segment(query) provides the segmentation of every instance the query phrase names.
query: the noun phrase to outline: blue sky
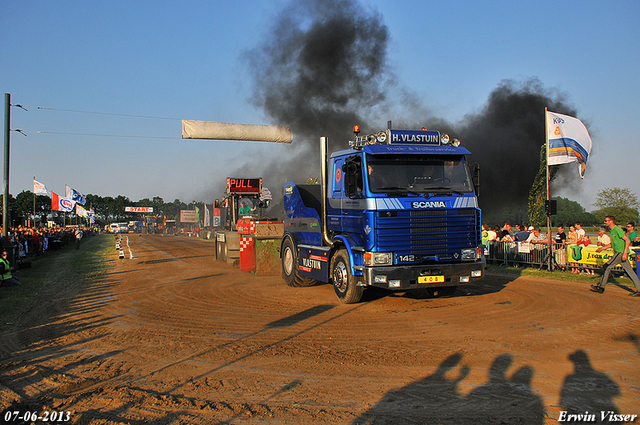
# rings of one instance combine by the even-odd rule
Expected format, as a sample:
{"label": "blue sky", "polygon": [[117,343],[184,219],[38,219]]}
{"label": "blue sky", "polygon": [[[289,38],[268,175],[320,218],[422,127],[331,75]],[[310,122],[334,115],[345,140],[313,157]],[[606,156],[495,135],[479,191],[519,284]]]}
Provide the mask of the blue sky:
{"label": "blue sky", "polygon": [[[78,1],[51,2],[27,1],[4,1],[0,6],[0,90],[11,95],[13,104],[22,104],[29,110],[11,109],[11,128],[25,131],[28,137],[12,131],[10,189],[14,196],[23,190],[32,190],[33,177],[59,194],[67,184],[81,192],[108,196],[125,195],[134,201],[159,195],[167,201],[208,201],[220,196],[223,180],[240,165],[288,155],[292,147],[268,144],[181,140],[180,118],[271,125],[270,118],[251,103],[252,79],[244,54],[264,42],[275,19],[290,2],[257,0],[193,2],[96,2]],[[505,79],[521,80],[536,77],[548,88],[563,94],[589,128],[594,144],[585,179],[568,188],[556,188],[556,194],[578,201],[590,211],[598,190],[607,187],[627,187],[640,196],[640,183],[636,175],[639,141],[637,126],[640,109],[640,28],[640,1],[503,2],[363,0],[359,3],[377,12],[389,31],[388,60],[399,86],[413,92],[436,115],[454,123],[482,109],[490,93]]]}

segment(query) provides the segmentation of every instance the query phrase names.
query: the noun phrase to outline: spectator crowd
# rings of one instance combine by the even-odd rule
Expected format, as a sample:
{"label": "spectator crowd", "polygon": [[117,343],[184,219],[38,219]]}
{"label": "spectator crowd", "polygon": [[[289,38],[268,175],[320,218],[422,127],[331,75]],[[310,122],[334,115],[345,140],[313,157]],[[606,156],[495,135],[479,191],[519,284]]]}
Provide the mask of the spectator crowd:
{"label": "spectator crowd", "polygon": [[94,235],[98,230],[86,227],[71,226],[65,227],[30,227],[18,226],[8,230],[6,239],[1,235],[5,232],[0,232],[0,243],[5,250],[10,242],[13,245],[16,258],[19,264],[31,257],[42,255],[49,250],[55,250],[59,249],[63,246],[76,240],[76,233],[79,229],[83,237]]}
{"label": "spectator crowd", "polygon": [[[490,228],[486,223],[482,223],[482,242],[485,247],[485,252],[489,261],[496,260],[515,266],[526,265],[528,261],[533,265],[543,265],[547,258],[549,242],[548,236],[537,227],[518,224],[512,225],[505,221],[502,227],[496,225]],[[581,246],[585,247],[594,243],[583,228],[581,222],[577,222],[569,226],[568,233],[563,225],[558,225],[556,233],[551,241],[552,250],[554,254],[553,258],[560,267],[570,269],[575,275],[580,273],[594,275],[594,267],[590,267],[584,264],[567,262],[568,256],[566,251]],[[640,238],[635,230],[635,222],[630,222],[621,227],[634,246],[640,246]],[[596,243],[598,247],[610,246],[609,229],[605,226],[600,226]],[[538,255],[519,255],[518,243],[528,243]]]}

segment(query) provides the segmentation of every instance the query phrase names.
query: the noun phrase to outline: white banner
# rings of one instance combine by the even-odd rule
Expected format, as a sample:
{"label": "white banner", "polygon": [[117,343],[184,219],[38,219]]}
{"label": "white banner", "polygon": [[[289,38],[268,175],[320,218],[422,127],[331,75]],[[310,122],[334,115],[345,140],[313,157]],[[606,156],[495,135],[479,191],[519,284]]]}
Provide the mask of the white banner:
{"label": "white banner", "polygon": [[205,210],[204,225],[204,227],[210,227],[211,225],[211,213],[206,204],[204,206]]}
{"label": "white banner", "polygon": [[125,207],[125,212],[134,212],[145,213],[147,212],[152,213],[153,211],[153,207],[142,207],[129,206]]}
{"label": "white banner", "polygon": [[88,217],[89,212],[80,205],[78,204],[76,204],[76,215],[86,218]]}
{"label": "white banner", "polygon": [[592,141],[585,125],[579,119],[566,115],[547,111],[547,118],[548,160],[548,165],[556,165],[574,162],[578,162],[580,175],[583,179],[586,169],[586,164],[592,148]]}
{"label": "white banner", "polygon": [[63,197],[59,197],[56,193],[52,192],[52,211],[56,211],[71,212],[73,211],[75,205],[75,201]]}
{"label": "white banner", "polygon": [[240,124],[204,121],[188,120],[182,120],[182,139],[202,139],[225,140],[256,141],[265,142],[288,143],[292,143],[292,135],[290,127],[269,125]]}
{"label": "white banner", "polygon": [[33,182],[34,186],[34,190],[33,193],[39,195],[37,194],[42,195],[51,196],[51,192],[47,189],[45,185],[39,182],[34,179]]}
{"label": "white banner", "polygon": [[196,223],[196,211],[194,210],[180,210],[180,222],[183,223]]}

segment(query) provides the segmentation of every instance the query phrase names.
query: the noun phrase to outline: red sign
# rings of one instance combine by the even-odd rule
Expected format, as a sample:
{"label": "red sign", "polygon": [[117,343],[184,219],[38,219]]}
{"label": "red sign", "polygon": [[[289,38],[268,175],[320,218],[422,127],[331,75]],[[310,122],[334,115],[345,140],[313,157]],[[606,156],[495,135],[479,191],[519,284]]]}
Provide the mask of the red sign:
{"label": "red sign", "polygon": [[260,194],[262,191],[262,179],[260,178],[241,179],[235,178],[227,178],[227,194],[238,193],[245,193]]}
{"label": "red sign", "polygon": [[219,208],[215,208],[214,206],[213,211],[213,226],[216,227],[220,226],[221,214],[221,212]]}

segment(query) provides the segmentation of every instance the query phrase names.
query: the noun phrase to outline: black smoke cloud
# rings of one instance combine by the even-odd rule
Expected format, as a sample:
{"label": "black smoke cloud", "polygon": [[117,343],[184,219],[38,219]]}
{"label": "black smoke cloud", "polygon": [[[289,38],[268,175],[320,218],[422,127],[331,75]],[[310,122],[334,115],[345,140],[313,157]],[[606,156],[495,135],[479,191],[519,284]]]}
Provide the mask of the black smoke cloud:
{"label": "black smoke cloud", "polygon": [[531,79],[524,82],[504,81],[490,94],[487,104],[480,113],[467,116],[464,122],[459,125],[458,134],[472,153],[471,160],[480,164],[481,170],[481,190],[480,202],[485,218],[491,218],[493,223],[501,218],[522,221],[526,221],[526,213],[529,191],[540,166],[540,150],[545,141],[544,107],[552,111],[574,116],[577,112],[568,106],[562,94],[545,88],[538,79]]}
{"label": "black smoke cloud", "polygon": [[387,45],[389,40],[388,31],[377,13],[366,10],[353,1],[332,0],[328,1],[296,1],[281,14],[274,26],[273,32],[263,45],[248,54],[255,85],[253,102],[276,121],[290,126],[297,138],[307,143],[309,139],[317,139],[321,136],[328,136],[331,142],[337,135],[342,135],[356,124],[366,124],[365,116],[386,100],[386,86],[392,83],[393,77],[386,72]]}
{"label": "black smoke cloud", "polygon": [[563,94],[545,88],[536,78],[521,82],[504,80],[493,91],[481,111],[469,115],[460,123],[453,124],[437,116],[411,91],[398,86],[390,66],[387,51],[390,35],[380,14],[361,5],[355,0],[305,0],[291,2],[280,14],[261,45],[245,53],[253,78],[253,104],[265,112],[274,124],[291,126],[295,142],[283,153],[281,158],[270,163],[247,163],[238,168],[262,172],[266,183],[276,187],[289,180],[304,182],[307,178],[319,175],[319,137],[328,136],[331,150],[346,148],[354,124],[359,124],[365,134],[386,128],[386,120],[392,120],[394,128],[415,129],[425,125],[460,138],[473,154],[471,160],[481,165],[481,194],[480,201],[484,216],[495,223],[502,218],[513,218],[516,210],[519,220],[526,209],[528,194],[539,167],[540,148],[544,141],[544,108],[575,116],[575,111],[567,105]]}

